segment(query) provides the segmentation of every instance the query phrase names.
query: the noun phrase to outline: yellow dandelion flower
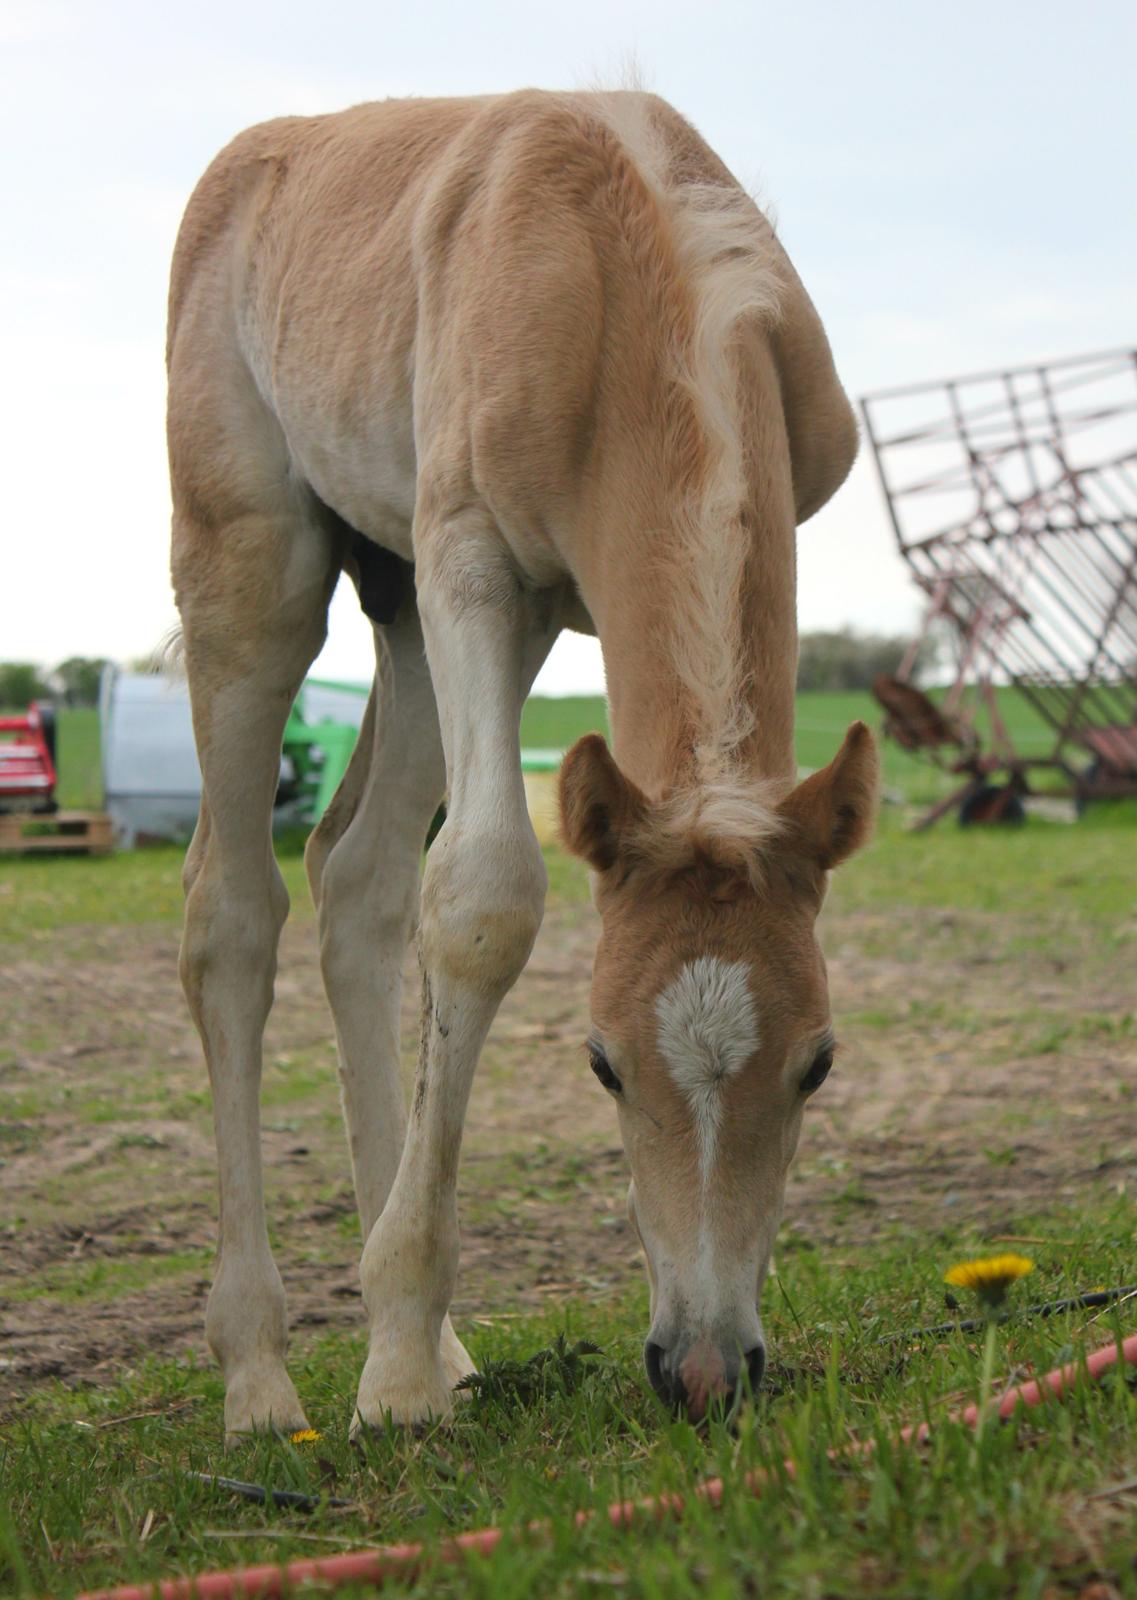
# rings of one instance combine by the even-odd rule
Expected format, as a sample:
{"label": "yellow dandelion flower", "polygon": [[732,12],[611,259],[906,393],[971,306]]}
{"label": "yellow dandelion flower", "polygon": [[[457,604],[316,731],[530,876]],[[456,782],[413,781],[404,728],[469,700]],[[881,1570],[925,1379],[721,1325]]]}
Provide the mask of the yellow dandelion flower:
{"label": "yellow dandelion flower", "polygon": [[314,1429],[309,1428],[292,1432],[289,1442],[294,1445],[312,1443],[318,1441],[322,1438],[322,1434]]}
{"label": "yellow dandelion flower", "polygon": [[953,1286],[974,1290],[985,1306],[994,1307],[1001,1305],[1011,1284],[1033,1271],[1034,1263],[1029,1259],[1013,1253],[959,1263],[951,1267],[945,1275],[945,1282]]}

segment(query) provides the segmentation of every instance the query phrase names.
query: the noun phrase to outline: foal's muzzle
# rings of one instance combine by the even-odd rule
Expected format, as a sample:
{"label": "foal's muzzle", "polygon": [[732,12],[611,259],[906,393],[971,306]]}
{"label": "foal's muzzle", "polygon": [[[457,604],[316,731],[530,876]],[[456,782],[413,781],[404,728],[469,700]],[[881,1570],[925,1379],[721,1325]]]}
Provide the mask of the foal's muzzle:
{"label": "foal's muzzle", "polygon": [[649,1339],[644,1346],[645,1367],[655,1392],[670,1406],[685,1413],[694,1422],[700,1421],[715,1401],[728,1408],[743,1392],[755,1393],[762,1382],[766,1363],[765,1345],[760,1342],[747,1351],[724,1351],[705,1337],[687,1345],[680,1343],[668,1348]]}

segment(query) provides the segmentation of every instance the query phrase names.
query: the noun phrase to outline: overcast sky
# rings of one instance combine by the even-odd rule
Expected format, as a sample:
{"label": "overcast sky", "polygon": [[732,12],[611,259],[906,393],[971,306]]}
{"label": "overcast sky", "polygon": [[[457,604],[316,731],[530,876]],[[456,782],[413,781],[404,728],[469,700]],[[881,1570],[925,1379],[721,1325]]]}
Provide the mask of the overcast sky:
{"label": "overcast sky", "polygon": [[[1133,117],[1137,28],[1132,0],[860,0],[701,0],[574,0],[570,5],[336,0],[203,0],[177,8],[149,0],[0,0],[2,432],[5,499],[0,572],[0,658],[54,662],[71,653],[129,658],[145,653],[175,618],[167,579],[168,501],[163,435],[163,330],[168,260],[185,198],[212,155],[243,125],[286,112],[316,113],[387,95],[470,93],[613,80],[632,56],[649,85],[672,101],[776,212],[782,238],[822,314],[848,392],[1131,343],[1137,211]],[[869,461],[863,455],[847,486],[799,536],[801,625],[908,629],[917,601],[893,545]],[[369,636],[349,591],[338,596],[321,669],[332,676],[369,676]],[[584,644],[560,651],[541,683],[551,693],[595,686],[599,667]]]}

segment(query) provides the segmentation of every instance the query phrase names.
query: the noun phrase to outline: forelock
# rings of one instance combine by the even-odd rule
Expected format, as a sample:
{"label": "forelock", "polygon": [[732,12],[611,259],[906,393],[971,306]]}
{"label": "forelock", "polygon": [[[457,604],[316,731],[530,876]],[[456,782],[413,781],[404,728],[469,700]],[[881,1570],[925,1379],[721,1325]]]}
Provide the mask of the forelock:
{"label": "forelock", "polygon": [[722,783],[707,787],[679,787],[654,804],[625,840],[625,852],[630,861],[648,873],[671,878],[704,863],[732,875],[758,893],[764,888],[769,857],[781,847],[785,830],[774,785],[751,781]]}

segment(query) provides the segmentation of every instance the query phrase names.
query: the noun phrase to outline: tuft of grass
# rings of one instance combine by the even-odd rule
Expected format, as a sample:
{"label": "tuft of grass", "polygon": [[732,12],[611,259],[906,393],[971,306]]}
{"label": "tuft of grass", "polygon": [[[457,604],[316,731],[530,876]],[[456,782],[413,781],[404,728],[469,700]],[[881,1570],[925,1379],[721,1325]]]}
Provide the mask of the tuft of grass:
{"label": "tuft of grass", "polygon": [[523,1360],[489,1361],[482,1370],[470,1374],[458,1384],[459,1390],[468,1392],[481,1402],[492,1402],[505,1407],[529,1406],[547,1399],[552,1391],[568,1396],[579,1388],[586,1370],[586,1358],[601,1356],[600,1346],[582,1338],[570,1346],[563,1331],[558,1333],[553,1345]]}

